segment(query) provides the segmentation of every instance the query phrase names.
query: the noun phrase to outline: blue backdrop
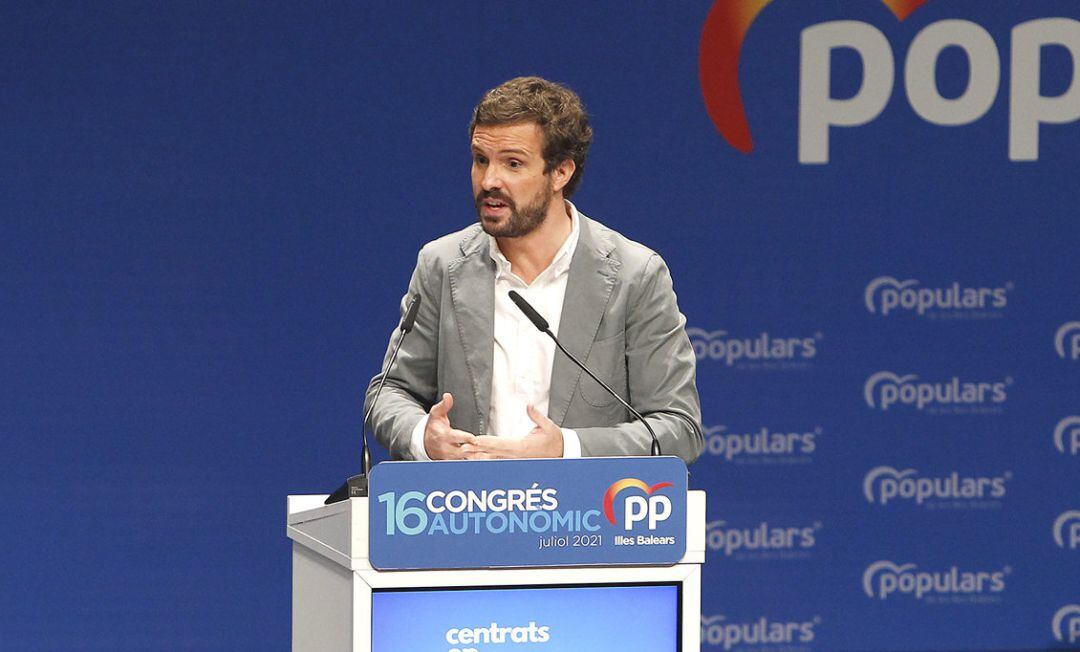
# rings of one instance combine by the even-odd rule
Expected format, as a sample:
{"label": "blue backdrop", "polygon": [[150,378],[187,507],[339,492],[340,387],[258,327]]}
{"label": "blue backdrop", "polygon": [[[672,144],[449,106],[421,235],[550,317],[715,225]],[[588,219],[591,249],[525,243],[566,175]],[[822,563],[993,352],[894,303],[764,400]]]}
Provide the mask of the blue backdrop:
{"label": "blue backdrop", "polygon": [[[0,648],[16,650],[287,650],[289,638],[289,544],[284,535],[284,495],[328,491],[357,467],[361,393],[378,366],[419,246],[472,221],[466,126],[482,91],[518,74],[538,74],[567,84],[582,94],[598,134],[576,202],[582,211],[661,252],[669,263],[696,350],[708,445],[690,483],[709,492],[709,545],[702,616],[703,650],[870,650],[1042,649],[1080,645],[1080,279],[1077,166],[1080,141],[1079,9],[1074,1],[887,0],[705,0],[681,3],[238,3],[7,3],[0,19],[0,369],[0,495],[3,501]],[[828,161],[810,163],[799,142],[843,120],[862,124],[827,129]],[[1035,160],[1011,160],[1032,142],[1029,125],[1038,126]],[[811,99],[851,98],[853,116]],[[1061,20],[1027,32],[1015,26],[1049,17]],[[933,124],[961,114],[973,107],[961,126]]]}

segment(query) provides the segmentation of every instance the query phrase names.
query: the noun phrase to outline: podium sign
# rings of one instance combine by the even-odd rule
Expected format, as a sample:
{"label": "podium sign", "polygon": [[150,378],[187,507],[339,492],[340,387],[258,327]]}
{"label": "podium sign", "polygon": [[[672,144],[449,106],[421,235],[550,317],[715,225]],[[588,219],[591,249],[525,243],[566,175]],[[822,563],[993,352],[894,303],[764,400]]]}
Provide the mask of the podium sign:
{"label": "podium sign", "polygon": [[370,477],[369,558],[373,567],[382,570],[603,565],[673,565],[685,555],[687,470],[680,458],[666,456],[486,461],[386,462],[374,467]]}

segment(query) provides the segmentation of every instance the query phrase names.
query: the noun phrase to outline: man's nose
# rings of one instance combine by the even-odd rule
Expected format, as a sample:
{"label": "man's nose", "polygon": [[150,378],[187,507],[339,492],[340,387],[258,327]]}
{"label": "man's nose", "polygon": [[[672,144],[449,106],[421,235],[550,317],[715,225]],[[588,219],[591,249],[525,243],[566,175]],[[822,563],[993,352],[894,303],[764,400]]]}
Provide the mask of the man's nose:
{"label": "man's nose", "polygon": [[498,174],[496,166],[492,165],[488,165],[485,169],[481,180],[482,188],[486,191],[501,188],[501,179]]}

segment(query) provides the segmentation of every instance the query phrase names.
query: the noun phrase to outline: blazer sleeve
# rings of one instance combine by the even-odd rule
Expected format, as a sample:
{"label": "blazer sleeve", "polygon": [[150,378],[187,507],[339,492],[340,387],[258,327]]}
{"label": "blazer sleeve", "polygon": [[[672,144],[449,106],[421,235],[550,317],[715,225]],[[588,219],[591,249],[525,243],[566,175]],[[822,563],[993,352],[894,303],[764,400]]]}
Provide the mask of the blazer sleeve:
{"label": "blazer sleeve", "polygon": [[[689,464],[699,456],[704,444],[699,395],[696,386],[696,358],[685,328],[686,320],[679,310],[670,273],[662,258],[654,252],[645,265],[638,295],[628,303],[625,325],[627,378],[630,403],[644,416],[655,432],[665,455],[677,455]],[[636,420],[607,427],[590,427],[575,429],[581,441],[583,455],[649,455],[652,439],[644,425]]]}

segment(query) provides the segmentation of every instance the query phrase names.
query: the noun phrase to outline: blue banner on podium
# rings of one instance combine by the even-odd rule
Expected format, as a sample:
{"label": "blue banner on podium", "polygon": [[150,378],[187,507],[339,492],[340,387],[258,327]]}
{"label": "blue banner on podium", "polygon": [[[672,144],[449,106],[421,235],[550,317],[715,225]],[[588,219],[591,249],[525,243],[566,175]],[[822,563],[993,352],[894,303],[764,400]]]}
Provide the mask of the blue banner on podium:
{"label": "blue banner on podium", "polygon": [[672,565],[685,555],[687,472],[685,464],[677,457],[610,457],[602,458],[483,461],[387,462],[376,466],[371,473],[369,552],[371,565],[380,570],[597,565]]}

